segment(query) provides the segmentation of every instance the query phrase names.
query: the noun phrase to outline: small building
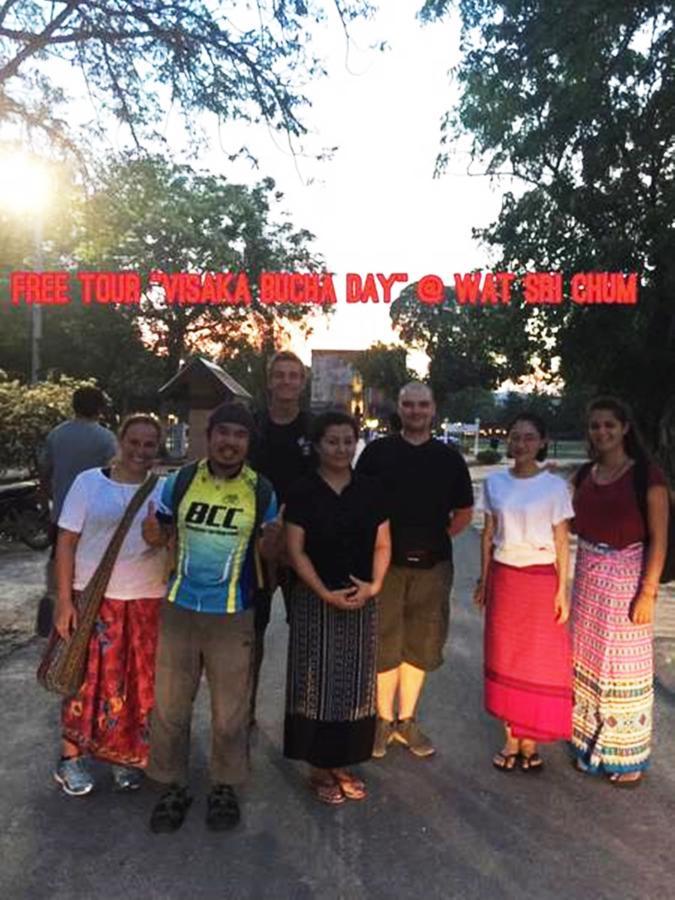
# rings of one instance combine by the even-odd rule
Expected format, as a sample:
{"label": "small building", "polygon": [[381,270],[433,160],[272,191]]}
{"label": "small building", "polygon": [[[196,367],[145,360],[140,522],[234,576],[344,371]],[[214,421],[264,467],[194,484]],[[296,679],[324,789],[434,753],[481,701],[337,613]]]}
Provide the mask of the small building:
{"label": "small building", "polygon": [[210,413],[224,401],[238,400],[248,405],[252,400],[251,395],[221,367],[202,357],[194,357],[159,389],[161,419],[167,423],[167,446],[170,459],[196,459],[206,455],[206,425]]}
{"label": "small building", "polygon": [[361,377],[355,365],[359,351],[349,350],[312,350],[311,365],[311,410],[316,413],[337,409],[352,415],[361,422],[369,418],[385,418],[394,410],[394,405],[385,397],[384,392],[376,388],[364,388]]}

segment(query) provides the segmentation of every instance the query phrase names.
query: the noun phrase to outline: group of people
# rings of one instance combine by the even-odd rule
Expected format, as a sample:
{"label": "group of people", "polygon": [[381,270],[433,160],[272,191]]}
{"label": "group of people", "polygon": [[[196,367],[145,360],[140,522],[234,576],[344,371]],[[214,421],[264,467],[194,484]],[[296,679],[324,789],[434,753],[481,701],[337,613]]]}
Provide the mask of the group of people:
{"label": "group of people", "polygon": [[[399,396],[400,433],[368,443],[353,467],[358,437],[357,422],[340,411],[311,418],[299,408],[306,372],[299,357],[283,351],[268,366],[268,404],[257,416],[239,403],[225,403],[212,412],[207,426],[207,457],[159,479],[131,524],[114,564],[90,642],[85,684],[62,705],[62,752],[54,776],[68,795],[86,794],[95,786],[86,755],[112,763],[115,788],[128,791],[140,786],[142,769],[165,788],[149,818],[153,832],[173,832],[182,825],[192,801],[188,786],[190,729],[194,699],[205,672],[211,699],[211,781],[206,822],[212,830],[230,829],[241,819],[235,789],[247,776],[249,732],[255,723],[257,690],[273,593],[281,587],[289,626],[283,754],[309,764],[307,782],[316,799],[331,806],[367,797],[367,785],[351,766],[383,756],[394,741],[420,757],[432,756],[436,747],[415,718],[427,673],[440,667],[448,631],[453,570],[452,539],[471,523],[473,486],[462,455],[430,434],[435,411],[431,389],[420,383],[405,385]],[[618,784],[635,783],[648,761],[652,703],[650,621],[666,544],[667,491],[662,473],[648,460],[621,405],[609,399],[591,407],[589,430],[592,462],[577,473],[573,504],[565,481],[538,465],[547,444],[544,426],[535,416],[520,415],[507,432],[513,468],[488,477],[483,494],[482,568],[475,599],[485,610],[485,698],[488,711],[503,721],[507,739],[492,763],[502,771],[541,771],[537,742],[571,739],[580,769],[607,772]],[[55,629],[66,640],[78,623],[78,600],[135,492],[150,478],[162,433],[155,417],[136,413],[121,423],[114,459],[97,460],[75,477],[57,509]],[[579,546],[572,604],[573,638],[567,632],[568,521],[576,515]],[[70,439],[65,424],[48,439],[51,475]]]}
{"label": "group of people", "polygon": [[[546,428],[540,417],[526,413],[516,416],[507,433],[507,447],[514,466],[489,476],[484,483],[482,506],[485,516],[481,548],[481,574],[475,590],[475,602],[486,610],[484,645],[486,709],[504,723],[505,743],[492,762],[501,771],[540,772],[544,763],[536,748],[539,742],[569,740],[577,769],[584,773],[605,773],[613,785],[636,787],[649,763],[653,699],[652,625],[656,598],[667,549],[669,493],[663,472],[649,459],[625,405],[613,397],[599,397],[590,404],[587,425],[590,461],[576,472],[570,489],[564,480],[540,465],[546,454]],[[568,595],[569,523],[579,538],[570,602]]]}

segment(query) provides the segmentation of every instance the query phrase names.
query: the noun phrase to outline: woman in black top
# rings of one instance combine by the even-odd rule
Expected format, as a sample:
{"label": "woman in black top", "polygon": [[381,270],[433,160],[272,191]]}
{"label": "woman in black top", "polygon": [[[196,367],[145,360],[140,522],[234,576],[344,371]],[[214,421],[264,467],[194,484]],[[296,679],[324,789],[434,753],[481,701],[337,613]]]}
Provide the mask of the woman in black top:
{"label": "woman in black top", "polygon": [[285,720],[284,753],[289,758],[305,760],[311,765],[310,786],[318,799],[331,805],[366,797],[365,783],[343,767],[371,758],[376,719],[376,601],[390,558],[389,522],[378,483],[351,471],[358,435],[356,422],[346,414],[334,412],[317,417],[312,437],[318,460],[317,471],[297,482],[289,495],[285,513],[288,555],[300,580],[292,591]]}

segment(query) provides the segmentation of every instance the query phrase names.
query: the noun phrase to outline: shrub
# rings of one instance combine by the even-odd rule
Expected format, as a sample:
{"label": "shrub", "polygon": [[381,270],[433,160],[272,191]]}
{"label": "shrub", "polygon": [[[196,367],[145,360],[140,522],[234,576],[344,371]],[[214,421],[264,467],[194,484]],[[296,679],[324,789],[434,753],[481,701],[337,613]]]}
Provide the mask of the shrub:
{"label": "shrub", "polygon": [[477,462],[487,465],[498,463],[502,458],[502,454],[495,450],[491,449],[485,449],[478,452],[476,456]]}
{"label": "shrub", "polygon": [[46,381],[31,385],[23,384],[17,380],[10,380],[0,369],[0,471],[7,468],[26,469],[35,474],[37,468],[37,455],[48,432],[56,425],[72,416],[71,398],[75,389],[94,382],[62,376],[59,381]]}

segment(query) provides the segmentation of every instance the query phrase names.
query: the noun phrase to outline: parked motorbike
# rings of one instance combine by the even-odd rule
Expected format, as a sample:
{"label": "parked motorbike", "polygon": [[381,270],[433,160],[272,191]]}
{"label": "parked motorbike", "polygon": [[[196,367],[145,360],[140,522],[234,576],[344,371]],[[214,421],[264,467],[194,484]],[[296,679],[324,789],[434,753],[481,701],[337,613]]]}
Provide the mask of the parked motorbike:
{"label": "parked motorbike", "polygon": [[0,533],[8,537],[20,540],[33,550],[46,550],[50,545],[50,517],[48,501],[39,493],[37,481],[23,481],[0,486]]}

